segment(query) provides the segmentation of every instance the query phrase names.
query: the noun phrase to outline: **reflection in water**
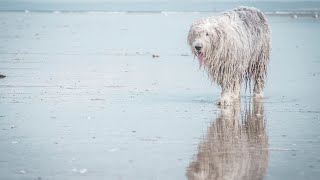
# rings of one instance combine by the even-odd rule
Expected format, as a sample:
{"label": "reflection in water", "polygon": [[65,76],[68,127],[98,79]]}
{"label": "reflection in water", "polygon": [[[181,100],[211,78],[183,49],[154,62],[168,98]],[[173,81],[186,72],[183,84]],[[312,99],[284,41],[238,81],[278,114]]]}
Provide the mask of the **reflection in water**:
{"label": "reflection in water", "polygon": [[194,160],[190,164],[186,173],[189,180],[210,180],[235,179],[258,180],[264,178],[268,164],[268,138],[265,125],[266,123],[266,119],[264,115],[264,105],[262,101],[258,102],[254,100],[252,104],[247,102],[245,110],[241,111],[240,102],[232,106],[223,107],[219,115],[213,123],[208,127],[208,131],[204,140],[199,144],[198,151]]}

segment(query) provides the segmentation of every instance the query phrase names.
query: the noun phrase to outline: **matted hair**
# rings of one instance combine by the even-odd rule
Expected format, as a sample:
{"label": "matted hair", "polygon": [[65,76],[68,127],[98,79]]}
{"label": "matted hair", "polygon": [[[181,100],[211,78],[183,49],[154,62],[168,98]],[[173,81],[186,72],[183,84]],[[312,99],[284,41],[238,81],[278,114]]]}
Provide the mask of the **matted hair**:
{"label": "matted hair", "polygon": [[[253,80],[257,87],[263,89],[267,73],[267,67],[269,63],[269,57],[271,46],[271,33],[265,17],[258,9],[249,7],[240,7],[233,10],[225,12],[217,16],[201,19],[193,23],[189,31],[188,38],[188,43],[191,47],[193,54],[198,57],[200,64],[207,72],[211,80],[224,88],[230,89],[234,89],[245,80],[247,85]],[[195,47],[196,45],[202,45],[201,57]]]}

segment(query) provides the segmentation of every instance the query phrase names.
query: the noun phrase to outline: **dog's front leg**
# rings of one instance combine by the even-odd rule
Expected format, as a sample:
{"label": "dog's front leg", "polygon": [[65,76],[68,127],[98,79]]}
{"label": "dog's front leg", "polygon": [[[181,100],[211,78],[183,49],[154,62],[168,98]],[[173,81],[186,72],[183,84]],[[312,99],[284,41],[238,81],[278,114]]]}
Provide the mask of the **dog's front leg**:
{"label": "dog's front leg", "polygon": [[232,101],[233,101],[234,94],[231,89],[223,88],[222,87],[222,91],[220,99],[216,102],[217,105],[226,106],[232,105]]}
{"label": "dog's front leg", "polygon": [[222,88],[222,91],[220,99],[218,100],[216,104],[219,105],[224,106],[228,106],[234,104],[235,99],[236,100],[240,100],[240,90],[241,86],[239,85],[235,85],[234,88]]}

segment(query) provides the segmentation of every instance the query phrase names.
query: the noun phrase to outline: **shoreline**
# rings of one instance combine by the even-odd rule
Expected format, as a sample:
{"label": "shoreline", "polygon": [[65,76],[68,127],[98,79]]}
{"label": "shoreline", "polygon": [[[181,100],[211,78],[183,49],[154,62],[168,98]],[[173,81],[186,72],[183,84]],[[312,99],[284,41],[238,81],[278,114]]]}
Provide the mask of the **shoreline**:
{"label": "shoreline", "polygon": [[[223,12],[221,11],[101,11],[97,10],[97,11],[78,10],[74,11],[65,10],[59,11],[61,10],[29,10],[25,9],[27,10],[0,10],[0,13],[23,13],[27,14],[29,13],[58,14],[89,14],[100,15],[98,14],[105,15],[122,15],[126,14],[128,15],[133,14],[131,15],[140,14],[162,14],[166,16],[169,15],[179,15],[202,14],[212,13],[217,14]],[[271,16],[291,16],[295,15],[304,17],[308,17],[319,18],[320,10],[320,9],[318,10],[294,10],[272,11],[261,11],[265,14]]]}

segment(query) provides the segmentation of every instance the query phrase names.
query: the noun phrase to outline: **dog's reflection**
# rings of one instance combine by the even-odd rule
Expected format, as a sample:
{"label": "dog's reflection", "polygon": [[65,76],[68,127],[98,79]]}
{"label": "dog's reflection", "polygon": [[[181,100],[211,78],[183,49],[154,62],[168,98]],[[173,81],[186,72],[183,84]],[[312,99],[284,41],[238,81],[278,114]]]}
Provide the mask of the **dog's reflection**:
{"label": "dog's reflection", "polygon": [[193,162],[190,163],[186,174],[189,180],[221,180],[234,179],[238,180],[242,179],[251,180],[258,180],[264,178],[268,164],[268,137],[266,131],[266,119],[264,115],[264,105],[262,101],[253,100],[253,103],[246,103],[243,111],[241,111],[240,102],[234,104],[233,106],[223,107],[219,115],[213,123],[208,128],[207,134],[203,141],[199,144],[198,151]]}

